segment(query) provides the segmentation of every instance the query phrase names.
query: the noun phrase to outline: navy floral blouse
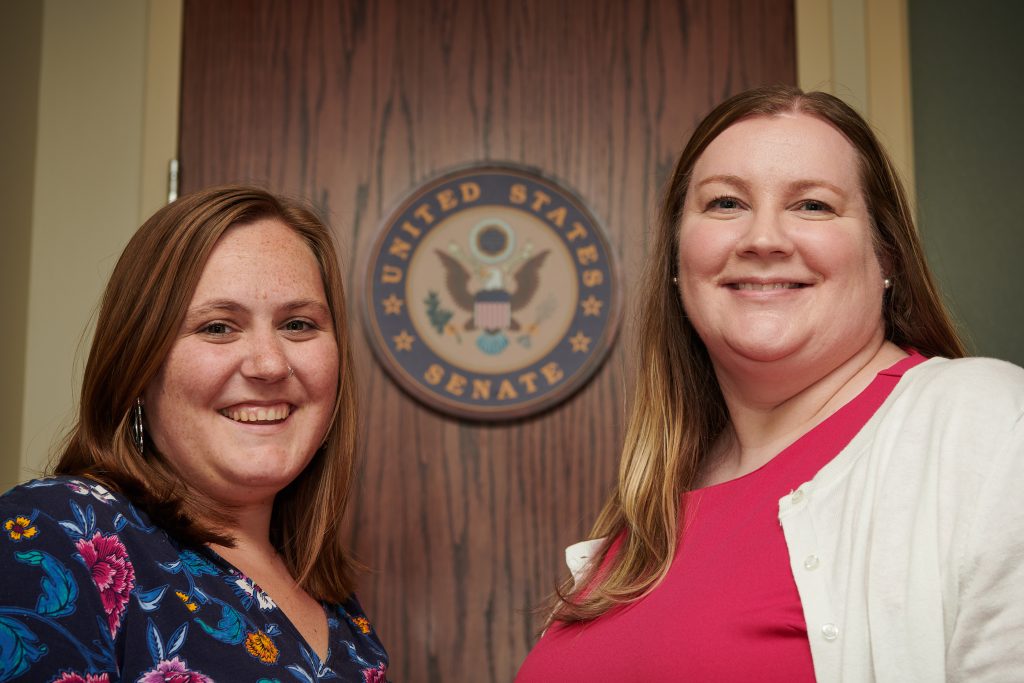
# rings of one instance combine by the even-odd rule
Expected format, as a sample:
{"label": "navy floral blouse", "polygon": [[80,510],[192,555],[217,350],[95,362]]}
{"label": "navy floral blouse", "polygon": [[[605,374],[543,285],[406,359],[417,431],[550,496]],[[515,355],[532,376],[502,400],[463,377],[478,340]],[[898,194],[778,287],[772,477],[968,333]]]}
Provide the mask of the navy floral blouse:
{"label": "navy floral blouse", "polygon": [[327,605],[330,649],[322,663],[274,601],[255,584],[209,548],[181,546],[120,495],[84,478],[57,477],[24,483],[0,497],[0,682],[108,683],[113,681],[196,683],[276,683],[333,680],[378,683],[386,681],[387,655],[354,596],[342,604]]}

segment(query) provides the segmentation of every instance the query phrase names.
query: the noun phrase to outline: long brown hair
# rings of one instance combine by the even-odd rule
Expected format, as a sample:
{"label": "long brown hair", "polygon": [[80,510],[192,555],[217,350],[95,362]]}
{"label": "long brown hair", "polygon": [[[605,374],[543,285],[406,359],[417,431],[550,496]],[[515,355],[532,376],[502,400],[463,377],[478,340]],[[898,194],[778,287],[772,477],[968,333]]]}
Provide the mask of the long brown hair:
{"label": "long brown hair", "polygon": [[[710,142],[736,122],[751,117],[797,112],[817,117],[840,131],[854,147],[860,160],[860,179],[871,219],[878,258],[894,285],[883,303],[887,339],[902,347],[911,347],[928,356],[962,357],[965,348],[942,302],[926,261],[902,184],[888,156],[863,118],[838,98],[822,92],[804,93],[795,87],[779,86],[750,90],[724,101],[701,121],[680,156],[666,190],[648,262],[638,291],[636,386],[621,459],[617,486],[593,527],[591,536],[607,539],[591,566],[602,570],[575,584],[571,579],[559,590],[551,619],[567,622],[592,620],[617,605],[639,599],[666,575],[679,540],[682,494],[692,488],[703,461],[730,418],[706,348],[686,316],[674,280],[678,266],[678,227],[693,167]],[[614,538],[622,543],[612,558],[608,551]]]}
{"label": "long brown hair", "polygon": [[209,255],[219,238],[232,226],[276,217],[302,237],[316,257],[332,319],[339,357],[339,377],[333,419],[325,441],[302,473],[276,496],[271,521],[271,539],[299,584],[316,599],[340,602],[352,593],[354,564],[342,546],[339,529],[353,476],[357,431],[357,401],[350,350],[343,285],[333,239],[326,225],[303,204],[251,187],[229,186],[209,189],[185,196],[158,211],[134,234],[118,260],[104,294],[85,371],[77,421],[68,436],[54,473],[88,477],[124,494],[174,537],[189,543],[233,543],[223,530],[231,520],[231,511],[216,508],[182,483],[174,468],[149,441],[140,457],[129,432],[133,407],[166,358],[175,339]]}

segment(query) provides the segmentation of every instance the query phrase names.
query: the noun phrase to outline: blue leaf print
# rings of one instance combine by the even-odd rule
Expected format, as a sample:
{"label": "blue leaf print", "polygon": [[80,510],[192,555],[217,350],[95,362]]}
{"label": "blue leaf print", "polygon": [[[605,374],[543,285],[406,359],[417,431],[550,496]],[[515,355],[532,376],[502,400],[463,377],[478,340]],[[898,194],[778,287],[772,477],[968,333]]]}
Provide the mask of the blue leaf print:
{"label": "blue leaf print", "polygon": [[150,612],[158,609],[161,601],[169,586],[165,585],[160,587],[143,591],[138,585],[136,588],[136,597],[142,610],[146,612]]}
{"label": "blue leaf print", "polygon": [[373,668],[374,665],[359,655],[358,651],[353,642],[347,640],[342,642],[347,651],[350,660],[358,664],[364,668]]}
{"label": "blue leaf print", "polygon": [[157,564],[163,569],[173,574],[177,574],[181,572],[183,568],[183,563],[179,560],[170,563],[160,562]]}
{"label": "blue leaf print", "polygon": [[44,573],[43,577],[40,581],[42,592],[38,599],[36,606],[36,612],[42,616],[49,616],[58,617],[70,614],[75,611],[75,602],[78,595],[78,587],[70,571],[60,562],[48,553],[37,551],[15,552],[15,558],[20,562],[33,566],[41,567]]}
{"label": "blue leaf print", "polygon": [[75,539],[84,537],[84,531],[77,525],[70,521],[59,521],[59,524],[71,538]]}
{"label": "blue leaf print", "polygon": [[308,672],[307,672],[300,666],[296,664],[293,664],[286,667],[293,676],[300,681],[304,681],[307,683],[313,683],[313,679]]}
{"label": "blue leaf print", "polygon": [[304,646],[300,645],[300,650],[312,670],[316,671],[317,667],[317,662],[314,657],[312,651],[308,648]]}
{"label": "blue leaf print", "polygon": [[166,659],[163,642],[158,629],[150,617],[147,627],[147,645],[154,664],[156,664]]}
{"label": "blue leaf print", "polygon": [[131,523],[133,527],[147,533],[152,533],[158,528],[153,525],[144,523],[137,510],[133,505],[129,504],[128,509],[134,519]]}
{"label": "blue leaf print", "polygon": [[266,623],[263,630],[268,636],[275,636],[280,634],[281,630],[277,624],[273,623]]}
{"label": "blue leaf print", "polygon": [[[320,662],[318,657],[307,647],[300,645],[300,650],[310,667],[315,673],[317,680],[335,678],[338,676],[331,668],[327,667],[325,662]],[[370,665],[363,660],[358,662],[365,668]]]}
{"label": "blue leaf print", "polygon": [[96,526],[96,517],[95,512],[92,505],[88,505],[86,509],[86,535],[89,535]]}
{"label": "blue leaf print", "polygon": [[0,682],[9,681],[23,674],[48,651],[47,646],[39,642],[38,637],[22,623],[11,619],[0,617]]}
{"label": "blue leaf print", "polygon": [[89,658],[98,660],[101,664],[101,668],[105,668],[116,669],[117,665],[112,656],[114,652],[114,645],[105,616],[97,614],[96,617],[96,632],[99,637],[93,640],[92,644],[96,649],[96,653],[88,655]]}
{"label": "blue leaf print", "polygon": [[219,572],[217,568],[204,558],[192,551],[186,550],[181,552],[181,561],[185,566],[186,570],[195,576],[204,575],[216,576]]}
{"label": "blue leaf print", "polygon": [[222,606],[222,614],[215,628],[209,626],[200,618],[195,619],[201,628],[216,639],[229,644],[237,644],[242,642],[245,636],[244,625],[241,616],[235,609],[224,603],[217,601]]}
{"label": "blue leaf print", "polygon": [[208,604],[212,601],[208,594],[202,590],[196,585],[193,590],[193,598],[202,604]]}
{"label": "blue leaf print", "polygon": [[86,518],[79,505],[75,502],[71,500],[70,505],[73,514],[78,523],[79,528],[83,529],[83,535],[88,532],[89,528]]}
{"label": "blue leaf print", "polygon": [[175,630],[170,639],[167,646],[167,650],[166,654],[168,658],[173,657],[180,649],[183,645],[187,636],[188,630],[188,623],[185,622]]}
{"label": "blue leaf print", "polygon": [[33,480],[25,483],[23,486],[28,489],[64,485],[63,481],[48,478],[44,479]]}
{"label": "blue leaf print", "polygon": [[116,532],[121,532],[128,523],[127,519],[120,513],[117,513],[114,518],[114,524]]}

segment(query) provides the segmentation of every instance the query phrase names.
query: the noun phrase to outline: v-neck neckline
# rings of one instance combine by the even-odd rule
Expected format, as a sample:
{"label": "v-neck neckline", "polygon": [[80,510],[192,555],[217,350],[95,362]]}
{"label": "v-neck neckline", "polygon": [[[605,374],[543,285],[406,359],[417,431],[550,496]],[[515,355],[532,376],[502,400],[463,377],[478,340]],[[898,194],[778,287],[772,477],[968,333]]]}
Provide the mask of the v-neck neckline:
{"label": "v-neck neckline", "polygon": [[306,650],[314,657],[318,672],[322,672],[329,667],[328,665],[332,658],[332,652],[331,643],[336,640],[338,624],[337,618],[332,619],[332,615],[329,607],[324,601],[310,597],[316,601],[320,607],[326,622],[327,644],[326,652],[322,658],[274,597],[260,586],[257,582],[211,547],[207,545],[202,545],[201,550],[230,573],[235,574],[252,584],[254,591],[259,591],[268,597],[273,603],[272,611],[279,615],[298,642],[302,648]]}

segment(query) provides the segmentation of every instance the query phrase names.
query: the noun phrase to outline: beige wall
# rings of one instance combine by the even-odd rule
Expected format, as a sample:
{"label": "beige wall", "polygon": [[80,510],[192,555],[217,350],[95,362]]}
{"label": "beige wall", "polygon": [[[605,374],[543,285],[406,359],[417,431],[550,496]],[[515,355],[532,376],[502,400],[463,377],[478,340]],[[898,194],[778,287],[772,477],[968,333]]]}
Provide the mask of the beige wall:
{"label": "beige wall", "polygon": [[[164,202],[167,162],[175,155],[182,0],[46,0],[42,3],[6,3],[0,10],[5,42],[2,55],[5,64],[19,64],[17,92],[24,93],[24,106],[0,108],[0,122],[19,156],[5,154],[4,183],[0,190],[15,229],[4,229],[3,282],[14,300],[16,334],[3,342],[2,423],[0,486],[37,474],[46,464],[52,448],[70,420],[88,345],[88,331],[103,285],[121,248],[138,223]],[[803,87],[829,90],[847,98],[877,125],[909,179],[912,171],[905,0],[797,0],[798,80]],[[39,93],[34,106],[32,89]]]}
{"label": "beige wall", "polygon": [[35,167],[38,102],[43,12],[42,5],[31,1],[6,4],[0,22],[0,81],[3,85],[5,102],[0,111],[0,204],[5,208],[0,223],[0,291],[5,293],[6,334],[0,335],[0,490],[5,490],[18,479],[20,466],[22,409],[25,371],[26,328],[28,313],[29,256],[31,247],[33,195],[32,191]]}
{"label": "beige wall", "polygon": [[38,54],[36,116],[34,122],[14,121],[6,110],[2,120],[34,145],[34,157],[17,173],[24,197],[31,197],[28,215],[27,269],[14,298],[27,307],[21,342],[20,370],[24,379],[18,396],[4,383],[3,403],[21,407],[20,426],[11,426],[4,437],[21,445],[4,449],[0,471],[4,485],[38,474],[45,467],[54,446],[70,421],[88,346],[88,331],[104,284],[120,250],[143,216],[159,206],[166,165],[176,145],[176,94],[167,105],[166,92],[176,93],[181,0],[46,0],[42,3],[8,3],[0,11],[1,23],[15,30],[28,24],[22,5],[41,8],[41,28],[34,39],[27,30],[24,52]]}
{"label": "beige wall", "polygon": [[906,0],[796,0],[798,67],[799,86],[806,90],[822,90],[839,96],[860,111],[871,123],[892,157],[913,199],[914,193],[914,165],[908,27]]}

